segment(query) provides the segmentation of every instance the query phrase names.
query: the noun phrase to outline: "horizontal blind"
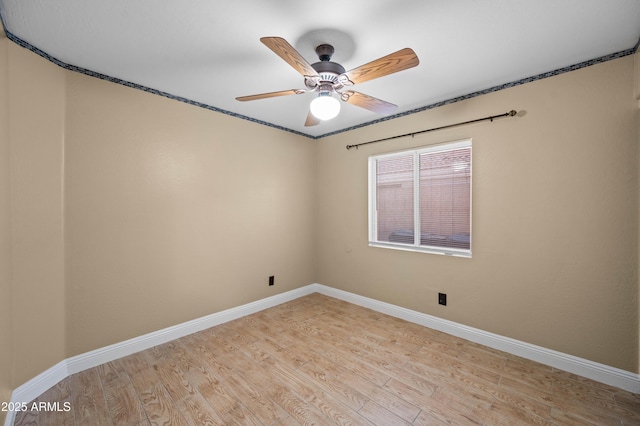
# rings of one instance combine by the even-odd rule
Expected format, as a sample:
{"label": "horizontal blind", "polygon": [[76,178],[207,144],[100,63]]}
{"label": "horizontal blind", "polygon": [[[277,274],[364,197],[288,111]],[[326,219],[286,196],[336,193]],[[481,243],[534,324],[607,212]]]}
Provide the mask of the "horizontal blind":
{"label": "horizontal blind", "polygon": [[471,139],[430,146],[400,152],[369,156],[369,242],[372,246],[471,257],[471,188],[472,170]]}
{"label": "horizontal blind", "polygon": [[414,154],[410,154],[381,158],[376,161],[376,190],[377,241],[414,244]]}
{"label": "horizontal blind", "polygon": [[471,235],[471,147],[464,147],[455,149],[424,153],[420,154],[419,188],[420,210],[420,245],[470,250]]}

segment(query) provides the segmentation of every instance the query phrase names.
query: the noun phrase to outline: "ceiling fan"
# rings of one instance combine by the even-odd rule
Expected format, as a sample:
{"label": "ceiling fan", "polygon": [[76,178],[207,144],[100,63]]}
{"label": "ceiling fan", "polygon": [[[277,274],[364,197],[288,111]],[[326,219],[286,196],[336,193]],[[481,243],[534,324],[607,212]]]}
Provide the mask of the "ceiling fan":
{"label": "ceiling fan", "polygon": [[327,120],[333,118],[339,113],[340,105],[338,98],[342,101],[386,116],[396,110],[396,105],[350,89],[353,85],[408,69],[416,66],[420,63],[413,49],[405,48],[348,71],[341,65],[330,60],[334,52],[334,47],[328,44],[321,44],[315,49],[320,61],[310,65],[287,41],[279,37],[264,37],[259,40],[289,64],[304,77],[305,88],[280,91],[247,96],[237,97],[237,101],[248,101],[290,95],[317,92],[318,96],[311,102],[305,126],[314,126],[319,124],[321,120]]}

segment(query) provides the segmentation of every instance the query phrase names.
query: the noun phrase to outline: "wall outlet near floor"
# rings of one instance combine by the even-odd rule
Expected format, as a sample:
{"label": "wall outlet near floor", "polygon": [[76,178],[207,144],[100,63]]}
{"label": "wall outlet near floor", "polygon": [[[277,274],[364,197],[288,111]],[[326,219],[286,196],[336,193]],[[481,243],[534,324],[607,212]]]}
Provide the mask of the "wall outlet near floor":
{"label": "wall outlet near floor", "polygon": [[269,276],[268,284],[269,286],[273,286],[275,282],[275,277],[273,276]]}
{"label": "wall outlet near floor", "polygon": [[446,306],[447,304],[447,295],[444,293],[438,293],[438,304]]}

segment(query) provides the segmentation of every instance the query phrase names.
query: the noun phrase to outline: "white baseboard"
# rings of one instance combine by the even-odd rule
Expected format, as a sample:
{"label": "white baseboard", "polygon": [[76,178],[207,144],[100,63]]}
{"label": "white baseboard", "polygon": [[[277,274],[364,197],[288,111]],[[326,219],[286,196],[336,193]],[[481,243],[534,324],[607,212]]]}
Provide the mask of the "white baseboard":
{"label": "white baseboard", "polygon": [[[238,318],[317,292],[332,297],[436,330],[440,331],[519,356],[635,393],[640,394],[640,375],[584,359],[463,325],[447,320],[341,290],[318,284],[313,284],[180,324],[69,358],[62,361],[15,389],[12,394],[11,402],[23,402],[28,403],[62,380],[71,375],[102,364]],[[12,426],[15,413],[8,412],[4,426]]]}
{"label": "white baseboard", "polygon": [[[124,341],[69,358],[60,362],[17,388],[12,393],[11,402],[23,402],[28,403],[68,376],[119,358],[132,354],[211,327],[261,311],[315,292],[314,284],[306,286],[213,314]],[[15,412],[8,412],[5,422],[5,426],[13,425]]]}
{"label": "white baseboard", "polygon": [[314,291],[332,297],[436,330],[534,361],[565,371],[638,394],[640,394],[640,374],[630,372],[567,354],[488,332],[440,318],[362,296],[314,283]]}
{"label": "white baseboard", "polygon": [[190,334],[246,316],[277,305],[296,299],[314,292],[312,285],[299,288],[243,305],[203,317],[134,338],[67,359],[68,370],[70,375],[125,356],[186,336]]}

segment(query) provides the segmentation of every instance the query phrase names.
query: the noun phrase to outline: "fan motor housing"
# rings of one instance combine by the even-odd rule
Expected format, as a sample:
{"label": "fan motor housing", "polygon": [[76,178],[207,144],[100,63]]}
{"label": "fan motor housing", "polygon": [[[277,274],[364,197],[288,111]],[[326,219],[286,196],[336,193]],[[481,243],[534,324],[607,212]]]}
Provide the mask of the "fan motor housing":
{"label": "fan motor housing", "polygon": [[[322,80],[325,80],[323,74],[335,75],[336,76],[344,73],[345,71],[344,67],[337,63],[331,61],[331,58],[334,52],[334,46],[327,44],[321,44],[316,47],[315,51],[319,58],[321,62],[317,62],[311,65],[316,71],[317,73],[321,75]],[[336,78],[329,78],[330,82]]]}
{"label": "fan motor housing", "polygon": [[329,61],[320,61],[322,62],[317,62],[311,65],[321,76],[324,73],[330,73],[338,75],[342,74],[346,71],[343,66],[337,63]]}
{"label": "fan motor housing", "polygon": [[[315,80],[307,80],[306,83],[307,87],[316,89],[317,87],[322,86],[332,87],[338,83],[338,76],[346,72],[343,66],[327,59],[327,60],[322,60],[311,65],[311,67],[319,74],[319,79]],[[321,60],[323,57],[321,54],[320,56]],[[325,59],[329,56],[324,56]]]}

